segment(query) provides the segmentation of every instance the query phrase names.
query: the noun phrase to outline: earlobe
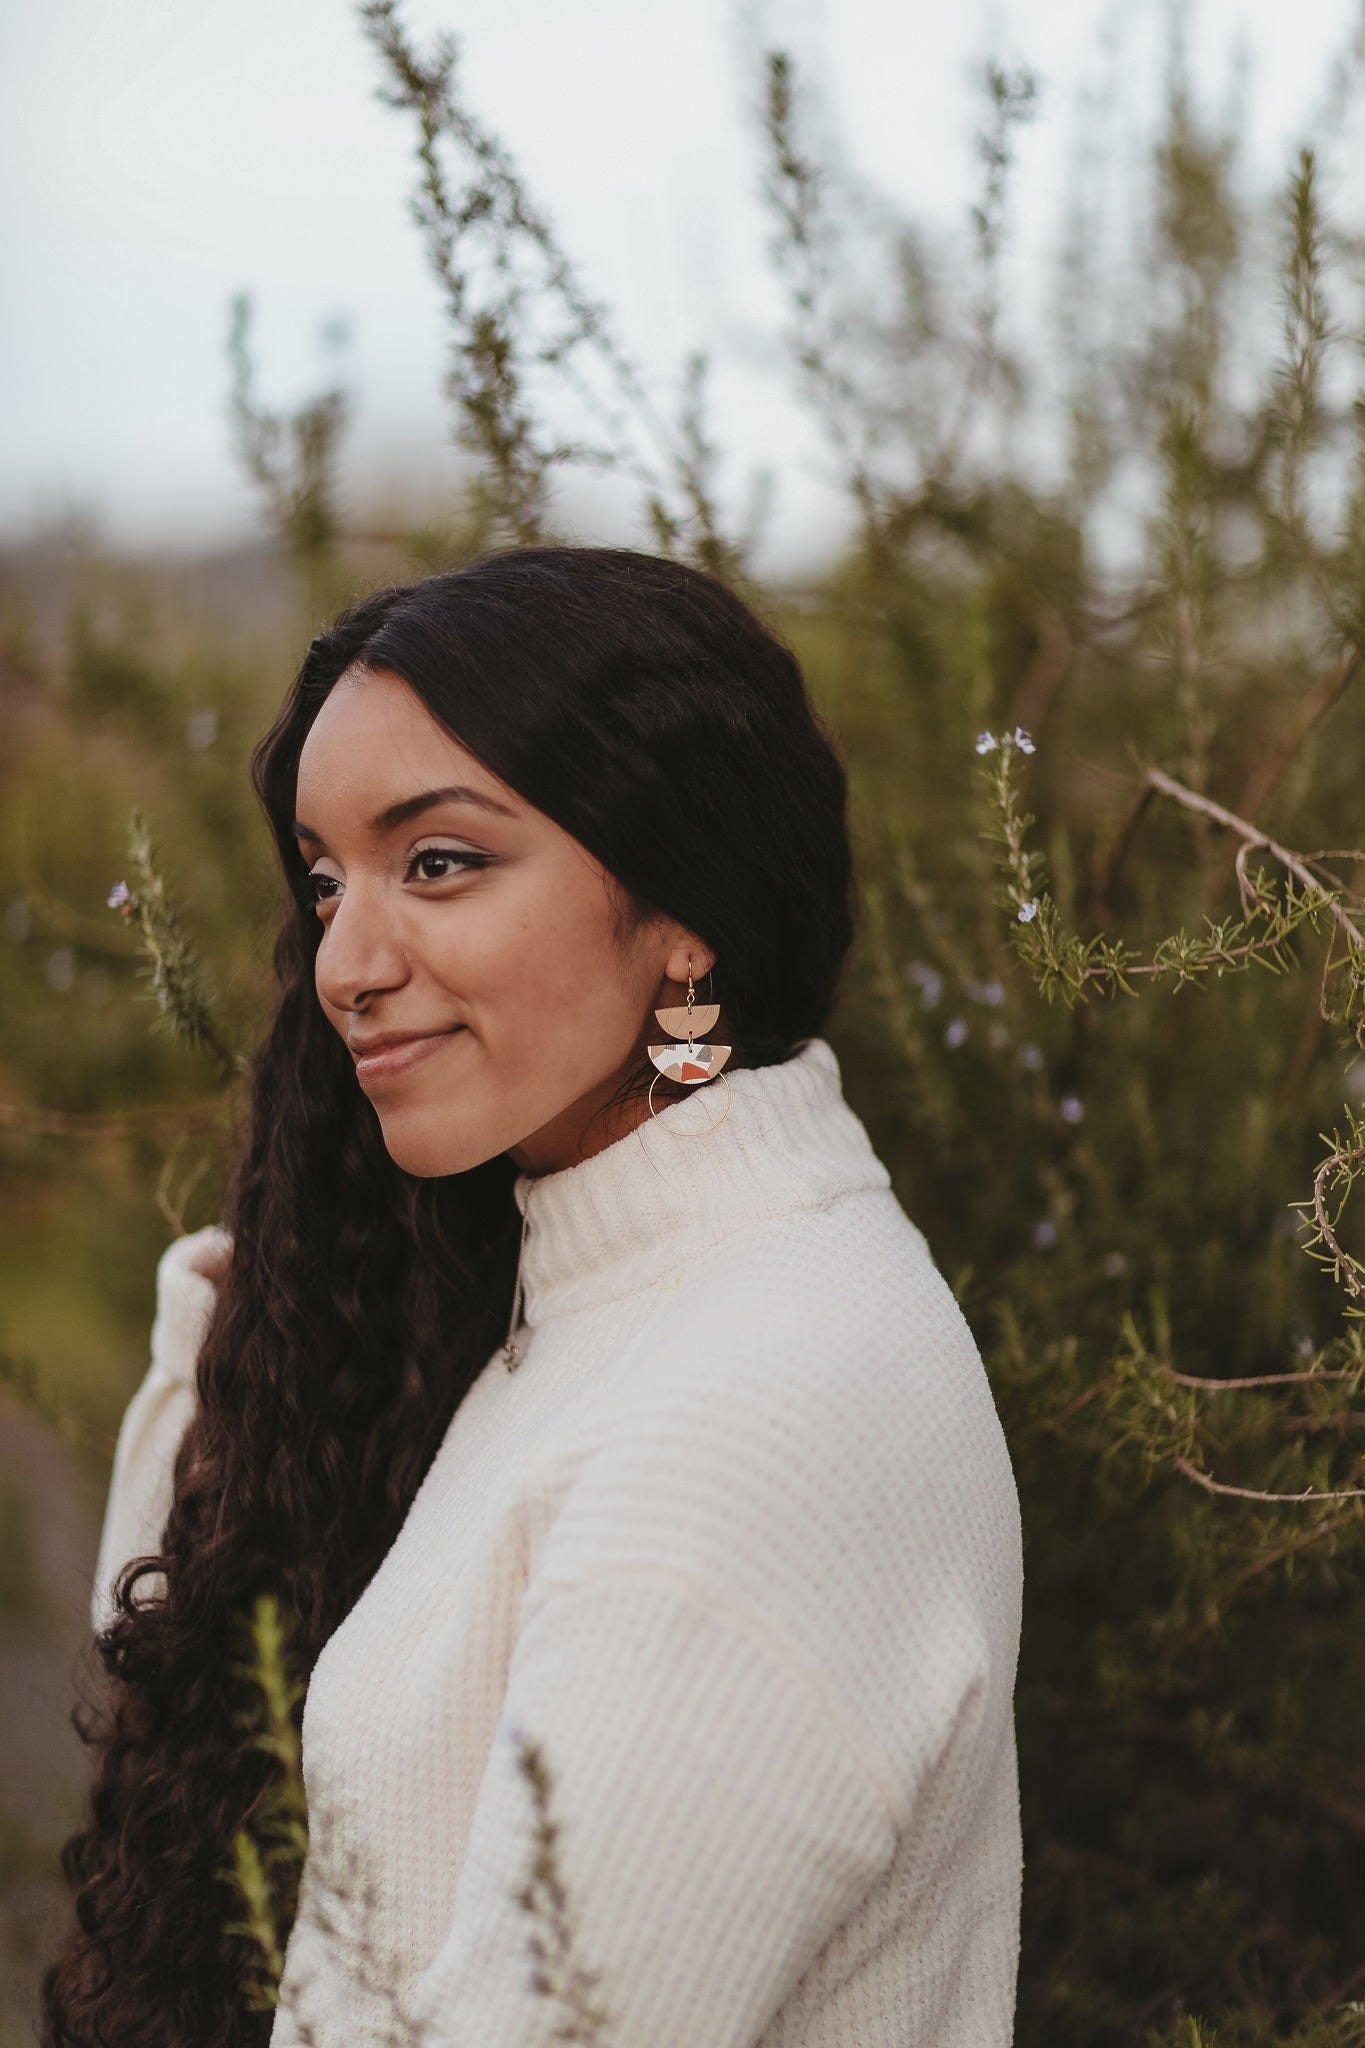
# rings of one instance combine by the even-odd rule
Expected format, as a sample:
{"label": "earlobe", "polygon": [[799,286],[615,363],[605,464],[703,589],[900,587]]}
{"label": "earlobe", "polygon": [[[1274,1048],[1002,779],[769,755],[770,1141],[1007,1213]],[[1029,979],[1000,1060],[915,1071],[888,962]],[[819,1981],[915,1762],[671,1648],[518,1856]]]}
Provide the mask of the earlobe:
{"label": "earlobe", "polygon": [[683,935],[670,952],[665,967],[666,978],[681,985],[687,980],[689,971],[699,980],[711,973],[716,957],[702,942],[690,935]]}

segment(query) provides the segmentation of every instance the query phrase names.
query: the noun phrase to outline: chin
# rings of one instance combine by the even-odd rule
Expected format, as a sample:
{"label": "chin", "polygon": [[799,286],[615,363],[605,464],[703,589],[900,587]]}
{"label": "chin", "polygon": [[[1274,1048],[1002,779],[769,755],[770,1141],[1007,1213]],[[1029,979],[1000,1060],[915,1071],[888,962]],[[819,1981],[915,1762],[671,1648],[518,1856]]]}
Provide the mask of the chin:
{"label": "chin", "polygon": [[440,1180],[447,1174],[467,1174],[470,1166],[483,1164],[483,1155],[470,1155],[468,1150],[457,1145],[444,1145],[432,1136],[390,1137],[385,1129],[385,1149],[395,1164],[416,1180]]}
{"label": "chin", "polygon": [[436,1178],[466,1171],[494,1156],[494,1150],[484,1149],[454,1133],[445,1134],[432,1127],[430,1117],[414,1118],[395,1115],[380,1118],[381,1135],[387,1152],[400,1169],[416,1178]]}

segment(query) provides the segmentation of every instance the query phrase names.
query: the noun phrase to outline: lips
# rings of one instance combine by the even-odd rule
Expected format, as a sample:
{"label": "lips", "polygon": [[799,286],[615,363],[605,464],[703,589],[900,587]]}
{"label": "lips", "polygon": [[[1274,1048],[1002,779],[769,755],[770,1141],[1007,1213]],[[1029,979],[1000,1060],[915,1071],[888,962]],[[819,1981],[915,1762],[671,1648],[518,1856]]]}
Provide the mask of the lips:
{"label": "lips", "polygon": [[402,1075],[431,1055],[453,1037],[463,1032],[466,1027],[459,1025],[434,1033],[376,1040],[370,1050],[354,1053],[357,1078],[363,1086]]}

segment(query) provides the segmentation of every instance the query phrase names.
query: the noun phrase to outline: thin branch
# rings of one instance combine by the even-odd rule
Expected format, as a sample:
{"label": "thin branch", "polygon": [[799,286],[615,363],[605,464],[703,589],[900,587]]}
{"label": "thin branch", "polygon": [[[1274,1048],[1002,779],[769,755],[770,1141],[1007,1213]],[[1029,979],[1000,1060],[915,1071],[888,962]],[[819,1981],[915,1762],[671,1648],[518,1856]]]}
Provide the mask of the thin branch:
{"label": "thin branch", "polygon": [[1113,892],[1119,871],[1135,838],[1144,814],[1153,801],[1155,791],[1150,781],[1144,780],[1110,848],[1103,866],[1092,888],[1092,921],[1105,926],[1111,921]]}
{"label": "thin branch", "polygon": [[1356,945],[1365,944],[1365,936],[1341,905],[1327,901],[1321,883],[1301,856],[1286,848],[1255,825],[1206,796],[1188,788],[1155,766],[1147,769],[1147,780],[1152,786],[1189,808],[1207,815],[1242,837],[1248,848],[1263,847],[1299,880],[1306,893],[1324,898],[1322,905],[1345,930]]}
{"label": "thin branch", "polygon": [[134,1131],[164,1125],[180,1128],[187,1124],[208,1125],[222,1118],[225,1106],[223,1097],[194,1102],[150,1105],[119,1112],[68,1112],[38,1108],[0,1101],[0,1127],[37,1135],[63,1136],[83,1139],[126,1135]]}
{"label": "thin branch", "polygon": [[1365,1498],[1365,1489],[1309,1489],[1299,1493],[1268,1491],[1242,1487],[1215,1480],[1196,1466],[1182,1454],[1176,1453],[1172,1461],[1178,1470],[1211,1493],[1266,1502],[1296,1502]]}
{"label": "thin branch", "polygon": [[1218,1392],[1234,1389],[1242,1389],[1273,1385],[1290,1385],[1299,1386],[1325,1381],[1360,1378],[1363,1367],[1330,1369],[1314,1372],[1284,1373],[1223,1379],[1191,1376],[1166,1367],[1170,1377],[1178,1383],[1190,1387]]}
{"label": "thin branch", "polygon": [[[1357,1510],[1345,1510],[1316,1525],[1300,1531],[1262,1556],[1235,1576],[1220,1593],[1218,1604],[1219,1617],[1247,1584],[1277,1564],[1335,1533],[1348,1522],[1358,1517]],[[1196,1623],[1165,1649],[1161,1661],[1168,1668],[1209,1633],[1212,1623],[1212,1616]]]}
{"label": "thin branch", "polygon": [[[1315,1173],[1311,1204],[1292,1204],[1296,1207],[1311,1206],[1321,1241],[1329,1248],[1328,1255],[1322,1262],[1331,1268],[1332,1276],[1354,1296],[1365,1294],[1365,1265],[1342,1247],[1325,1213],[1325,1189],[1329,1179],[1345,1175],[1349,1186],[1355,1177],[1354,1169],[1365,1165],[1365,1145],[1359,1142],[1344,1146],[1335,1130],[1330,1138],[1321,1133],[1332,1148]],[[1348,1106],[1347,1113],[1354,1139],[1361,1137],[1360,1127]],[[1319,1240],[1310,1240],[1306,1248],[1317,1258],[1311,1247]]]}

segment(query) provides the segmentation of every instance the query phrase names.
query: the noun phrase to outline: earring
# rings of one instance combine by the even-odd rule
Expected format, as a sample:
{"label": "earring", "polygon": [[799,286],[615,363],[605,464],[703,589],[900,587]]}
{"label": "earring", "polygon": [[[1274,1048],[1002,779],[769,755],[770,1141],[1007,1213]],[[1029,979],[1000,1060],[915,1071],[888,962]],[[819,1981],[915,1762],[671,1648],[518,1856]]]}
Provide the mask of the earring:
{"label": "earring", "polygon": [[[733,1048],[727,1045],[698,1044],[697,1035],[715,1027],[721,1011],[716,1002],[697,1007],[689,953],[687,968],[687,989],[685,1005],[657,1008],[655,1016],[665,1031],[671,1034],[674,1042],[648,1046],[649,1057],[659,1072],[651,1081],[648,1098],[651,1117],[660,1114],[653,1109],[652,1096],[660,1076],[688,1086],[696,1086],[720,1076]],[[730,1097],[729,1075],[724,1075],[728,1102],[720,1120],[728,1113]],[[679,1042],[686,1033],[686,1043]],[[705,1129],[715,1129],[714,1123]]]}

